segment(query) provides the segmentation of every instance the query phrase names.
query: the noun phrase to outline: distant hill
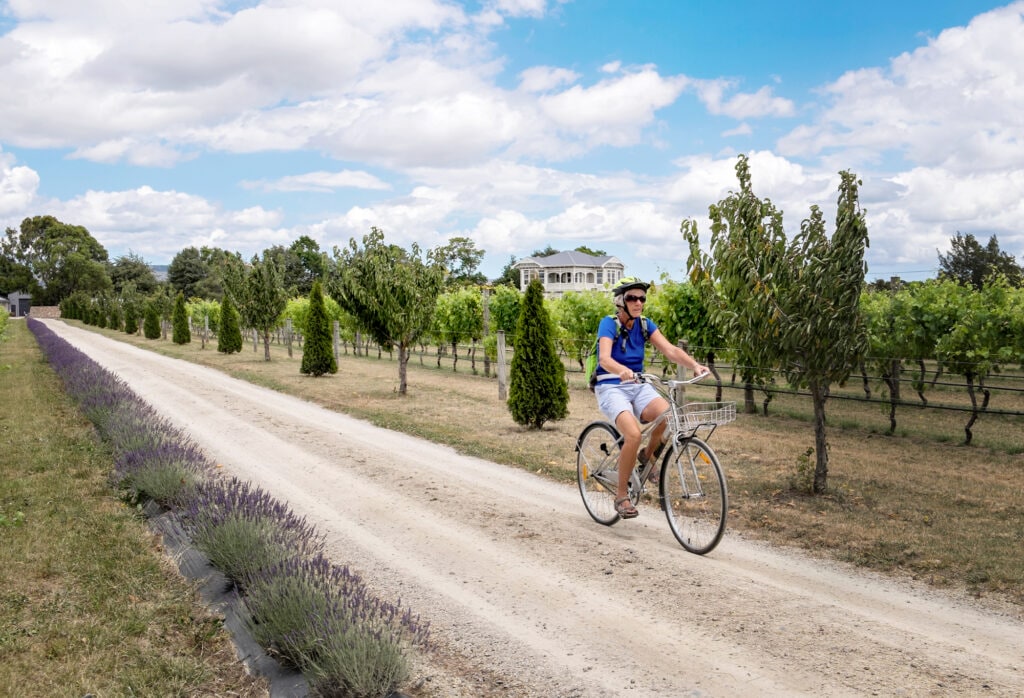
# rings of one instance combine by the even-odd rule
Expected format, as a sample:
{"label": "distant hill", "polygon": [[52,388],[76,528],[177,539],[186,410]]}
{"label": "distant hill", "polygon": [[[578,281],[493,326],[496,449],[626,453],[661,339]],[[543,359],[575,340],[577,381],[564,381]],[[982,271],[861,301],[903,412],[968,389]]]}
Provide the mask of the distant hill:
{"label": "distant hill", "polygon": [[153,272],[156,278],[159,282],[163,282],[167,280],[168,272],[169,265],[153,265],[149,265]]}

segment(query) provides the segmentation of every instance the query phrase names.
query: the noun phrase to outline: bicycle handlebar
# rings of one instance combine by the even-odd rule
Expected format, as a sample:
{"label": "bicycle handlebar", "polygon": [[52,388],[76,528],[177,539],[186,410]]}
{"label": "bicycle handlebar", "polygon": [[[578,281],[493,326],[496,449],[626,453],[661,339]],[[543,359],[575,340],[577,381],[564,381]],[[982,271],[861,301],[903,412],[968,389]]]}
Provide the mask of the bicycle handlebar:
{"label": "bicycle handlebar", "polygon": [[686,380],[666,380],[655,374],[649,373],[645,373],[635,374],[634,381],[639,383],[648,382],[654,382],[671,387],[694,384],[711,375],[710,370]]}

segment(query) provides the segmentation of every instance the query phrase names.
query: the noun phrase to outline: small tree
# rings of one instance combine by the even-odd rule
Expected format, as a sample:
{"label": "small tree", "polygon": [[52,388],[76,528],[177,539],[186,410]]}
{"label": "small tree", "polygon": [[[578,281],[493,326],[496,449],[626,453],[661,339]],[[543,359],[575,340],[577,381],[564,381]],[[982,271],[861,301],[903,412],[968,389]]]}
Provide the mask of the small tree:
{"label": "small tree", "polygon": [[144,335],[147,339],[158,339],[161,335],[161,330],[159,310],[154,302],[151,301],[146,303],[143,331]]}
{"label": "small tree", "polygon": [[330,321],[326,309],[325,302],[320,281],[314,281],[309,298],[309,306],[300,372],[307,375],[320,376],[326,373],[333,374],[337,372],[337,363],[333,351]]}
{"label": "small tree", "polygon": [[860,296],[865,281],[864,253],[868,240],[865,218],[859,206],[858,181],[851,172],[841,172],[835,232],[829,240],[820,209],[812,205],[810,217],[802,222],[800,232],[787,242],[781,212],[767,199],[758,199],[752,191],[748,162],[743,155],[735,166],[741,189],[708,208],[712,223],[711,256],[701,253],[695,222],[681,228],[690,246],[691,279],[707,299],[713,322],[751,365],[763,369],[778,366],[793,386],[807,388],[813,402],[816,462],[811,489],[819,494],[827,490],[828,456],[825,409],[831,383],[844,381],[863,359],[867,346],[867,337],[860,311]]}
{"label": "small tree", "polygon": [[517,326],[515,346],[510,373],[508,406],[515,423],[533,428],[540,429],[546,421],[563,419],[567,416],[569,396],[564,367],[557,354],[554,341],[554,328],[543,303],[543,288],[539,280],[534,279],[527,288]]}
{"label": "small tree", "polygon": [[240,352],[242,348],[242,337],[239,322],[239,314],[233,302],[229,293],[224,296],[221,306],[218,333],[218,352],[228,354]]}
{"label": "small tree", "polygon": [[287,304],[287,295],[283,287],[278,269],[271,255],[265,252],[261,261],[259,257],[253,257],[248,270],[239,265],[232,265],[227,271],[225,279],[231,293],[238,302],[241,317],[247,326],[254,328],[263,339],[265,360],[270,362],[270,337],[279,325],[282,314]]}
{"label": "small tree", "polygon": [[384,232],[373,226],[370,233],[363,237],[362,249],[353,238],[344,250],[335,249],[336,267],[335,295],[363,329],[384,349],[398,348],[399,395],[407,395],[407,367],[411,346],[430,329],[437,298],[444,283],[444,266],[431,254],[422,260],[419,246],[414,242],[409,252],[395,245],[384,244]]}
{"label": "small tree", "polygon": [[183,344],[190,343],[191,339],[191,335],[188,323],[188,314],[183,293],[179,292],[175,299],[173,314],[173,328],[172,341],[176,344]]}

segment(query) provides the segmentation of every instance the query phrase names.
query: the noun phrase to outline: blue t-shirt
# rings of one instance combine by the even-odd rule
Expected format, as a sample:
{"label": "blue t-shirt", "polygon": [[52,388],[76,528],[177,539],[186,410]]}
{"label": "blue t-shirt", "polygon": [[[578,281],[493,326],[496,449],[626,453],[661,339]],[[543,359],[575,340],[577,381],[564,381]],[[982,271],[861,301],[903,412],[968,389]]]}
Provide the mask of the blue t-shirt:
{"label": "blue t-shirt", "polygon": [[[632,329],[627,331],[625,325],[621,325],[621,333],[615,316],[605,316],[599,324],[598,333],[598,338],[607,337],[613,340],[611,355],[614,360],[629,368],[635,373],[639,373],[643,371],[645,353],[645,341],[639,317],[634,321]],[[617,384],[621,382],[618,377],[605,370],[599,363],[596,370],[596,378],[599,383]],[[643,318],[647,323],[649,338],[657,329],[656,324],[648,318]]]}

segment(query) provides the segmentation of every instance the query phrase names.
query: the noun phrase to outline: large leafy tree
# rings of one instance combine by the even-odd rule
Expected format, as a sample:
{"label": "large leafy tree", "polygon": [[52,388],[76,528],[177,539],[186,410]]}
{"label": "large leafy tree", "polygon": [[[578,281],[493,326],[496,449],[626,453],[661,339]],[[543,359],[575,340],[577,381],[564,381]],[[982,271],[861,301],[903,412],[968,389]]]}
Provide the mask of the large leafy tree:
{"label": "large leafy tree", "polygon": [[864,253],[868,243],[867,226],[857,198],[859,182],[851,173],[841,171],[835,232],[829,240],[820,208],[812,206],[809,218],[803,221],[799,232],[789,242],[783,228],[782,213],[767,199],[758,199],[752,190],[747,159],[741,155],[735,168],[741,189],[708,208],[712,226],[710,255],[701,252],[695,222],[683,222],[682,231],[690,245],[690,278],[707,300],[713,321],[730,343],[736,346],[759,367],[780,367],[792,385],[808,389],[813,402],[816,459],[812,488],[816,494],[827,490],[828,458],[825,406],[831,383],[844,381],[861,361],[868,344],[859,304],[865,274]]}
{"label": "large leafy tree", "polygon": [[1020,287],[1024,281],[1024,270],[1018,265],[1013,256],[1000,250],[997,237],[993,234],[984,248],[972,234],[963,234],[958,231],[951,241],[951,251],[947,254],[939,253],[939,278],[952,280],[964,285],[968,285],[980,290],[993,276],[1002,275],[1010,285]]}
{"label": "large leafy tree", "polygon": [[510,371],[509,394],[507,404],[513,419],[516,423],[540,430],[545,422],[563,419],[568,413],[569,392],[565,379],[565,369],[557,354],[554,339],[554,325],[543,303],[543,287],[539,280],[533,279],[527,289],[516,329],[515,347]]}
{"label": "large leafy tree", "polygon": [[199,249],[195,247],[188,247],[178,252],[172,260],[168,268],[167,279],[173,290],[181,293],[187,298],[200,297],[199,284],[204,281],[210,272],[208,264],[203,258]]}
{"label": "large leafy tree", "polygon": [[124,289],[128,284],[133,284],[135,291],[143,295],[149,295],[156,291],[159,283],[151,267],[141,256],[129,251],[129,253],[116,258],[110,267],[110,275],[114,291],[122,294]]}
{"label": "large leafy tree", "polygon": [[32,287],[26,290],[34,295],[34,305],[57,305],[77,289],[92,294],[110,289],[112,284],[107,270],[108,256],[106,249],[83,227],[64,223],[50,215],[23,219],[19,231],[8,227],[2,245],[2,254],[10,271],[22,273],[25,268],[30,271],[33,282]]}
{"label": "large leafy tree", "polygon": [[335,248],[334,253],[337,264],[333,293],[343,307],[356,318],[358,324],[386,349],[397,347],[399,355],[399,395],[407,395],[407,367],[410,349],[431,327],[436,300],[444,284],[445,266],[433,253],[423,256],[418,245],[414,243],[409,251],[395,245],[384,243],[384,232],[374,226],[364,238],[361,248],[353,238],[345,249]]}
{"label": "large leafy tree", "polygon": [[454,237],[446,244],[435,249],[434,253],[436,258],[446,268],[446,279],[445,283],[448,290],[466,286],[487,284],[487,277],[479,272],[478,268],[485,254],[483,250],[479,249],[471,239],[466,237]]}

